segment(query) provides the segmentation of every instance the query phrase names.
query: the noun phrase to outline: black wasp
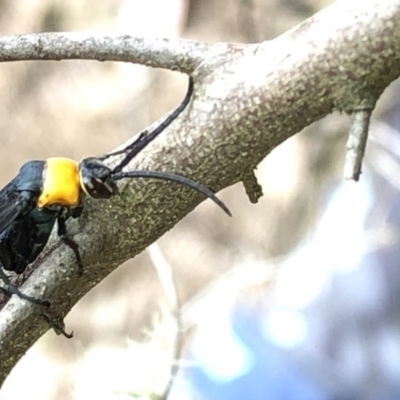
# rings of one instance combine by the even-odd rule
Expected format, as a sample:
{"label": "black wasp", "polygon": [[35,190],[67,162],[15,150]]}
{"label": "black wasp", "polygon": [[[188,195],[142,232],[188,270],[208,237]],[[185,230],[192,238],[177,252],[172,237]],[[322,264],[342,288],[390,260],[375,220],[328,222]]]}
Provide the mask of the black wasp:
{"label": "black wasp", "polygon": [[[93,157],[84,159],[79,163],[71,159],[56,157],[41,161],[28,161],[22,166],[17,176],[0,191],[0,261],[4,269],[20,274],[35,260],[45,247],[56,222],[59,236],[74,252],[79,266],[79,272],[82,273],[83,267],[77,244],[67,236],[66,223],[68,218],[76,218],[80,216],[83,208],[83,200],[85,196],[95,199],[108,199],[118,193],[116,181],[126,178],[147,178],[173,181],[193,188],[211,199],[230,216],[230,211],[210,190],[189,178],[169,173],[153,171],[122,171],[125,166],[146,146],[169,125],[173,122],[189,103],[193,90],[193,81],[190,77],[187,94],[182,102],[163,122],[150,132],[143,131],[134,142],[122,150],[97,158]],[[39,300],[23,294],[11,281],[0,267],[0,276],[7,288],[0,288],[6,295],[15,294],[21,298],[40,305],[50,305],[47,301]],[[121,154],[126,155],[113,170],[104,164],[104,159]]]}

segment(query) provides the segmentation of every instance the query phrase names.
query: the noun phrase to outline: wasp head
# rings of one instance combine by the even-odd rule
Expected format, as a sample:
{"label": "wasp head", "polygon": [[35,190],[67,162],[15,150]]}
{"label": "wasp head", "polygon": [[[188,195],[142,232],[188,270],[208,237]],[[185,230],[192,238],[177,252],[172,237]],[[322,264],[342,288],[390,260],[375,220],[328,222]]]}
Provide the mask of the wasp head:
{"label": "wasp head", "polygon": [[118,193],[118,189],[112,177],[112,171],[100,160],[96,158],[86,158],[81,161],[79,166],[80,182],[82,189],[89,197],[97,199],[107,199]]}

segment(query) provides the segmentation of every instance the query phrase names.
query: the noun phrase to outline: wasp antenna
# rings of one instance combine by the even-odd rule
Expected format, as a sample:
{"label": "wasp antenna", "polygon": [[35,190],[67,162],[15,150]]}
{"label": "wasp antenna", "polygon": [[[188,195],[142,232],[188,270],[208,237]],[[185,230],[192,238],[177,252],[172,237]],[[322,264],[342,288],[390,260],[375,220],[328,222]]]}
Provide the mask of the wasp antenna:
{"label": "wasp antenna", "polygon": [[[105,154],[106,155],[95,157],[98,159],[102,161],[103,161],[111,157],[126,153],[128,151],[141,142],[147,137],[148,132],[147,128],[146,130],[144,130],[139,134],[138,135],[137,139],[135,139],[133,143],[132,143],[126,147],[119,150],[117,150],[111,153]],[[145,143],[148,144],[149,142]]]}
{"label": "wasp antenna", "polygon": [[102,160],[109,157],[123,153],[127,153],[126,157],[114,168],[113,173],[117,173],[121,172],[124,167],[142,150],[161,133],[181,114],[189,103],[192,95],[194,86],[194,82],[193,78],[189,75],[189,82],[187,92],[184,99],[178,107],[163,121],[155,128],[151,132],[147,133],[147,130],[143,131],[136,140],[125,148],[125,149],[114,152],[102,157]]}
{"label": "wasp antenna", "polygon": [[225,204],[210,190],[204,186],[188,178],[182,176],[164,172],[154,171],[130,171],[128,172],[120,172],[112,175],[114,180],[118,180],[126,178],[150,178],[175,182],[188,186],[197,191],[203,194],[209,198],[217,204],[227,215],[232,216],[231,212]]}

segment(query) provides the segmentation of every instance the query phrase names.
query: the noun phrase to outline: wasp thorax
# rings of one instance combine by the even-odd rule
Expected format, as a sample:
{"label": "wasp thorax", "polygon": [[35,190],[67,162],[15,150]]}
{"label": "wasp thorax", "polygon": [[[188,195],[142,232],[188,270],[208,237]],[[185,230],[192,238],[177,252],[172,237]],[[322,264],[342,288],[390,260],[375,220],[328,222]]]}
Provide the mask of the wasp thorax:
{"label": "wasp thorax", "polygon": [[80,183],[83,191],[90,197],[97,199],[106,199],[111,197],[118,192],[118,188],[112,178],[112,174],[111,169],[106,166],[102,161],[96,158],[87,158],[82,160],[79,166],[80,176]]}

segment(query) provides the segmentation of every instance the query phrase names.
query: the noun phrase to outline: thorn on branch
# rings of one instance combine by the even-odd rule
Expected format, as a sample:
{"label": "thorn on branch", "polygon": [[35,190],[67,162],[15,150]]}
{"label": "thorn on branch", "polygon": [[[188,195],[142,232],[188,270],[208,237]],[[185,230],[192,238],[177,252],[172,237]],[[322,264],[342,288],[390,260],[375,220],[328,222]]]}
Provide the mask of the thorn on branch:
{"label": "thorn on branch", "polygon": [[346,152],[344,172],[345,179],[358,181],[361,174],[362,162],[364,156],[368,135],[368,131],[370,119],[373,110],[367,109],[369,110],[358,110],[353,112],[350,130],[346,148]]}
{"label": "thorn on branch", "polygon": [[244,172],[242,175],[242,181],[247,195],[251,203],[256,204],[258,201],[263,195],[262,188],[260,184],[258,182],[254,172],[253,168],[248,169],[250,170]]}

